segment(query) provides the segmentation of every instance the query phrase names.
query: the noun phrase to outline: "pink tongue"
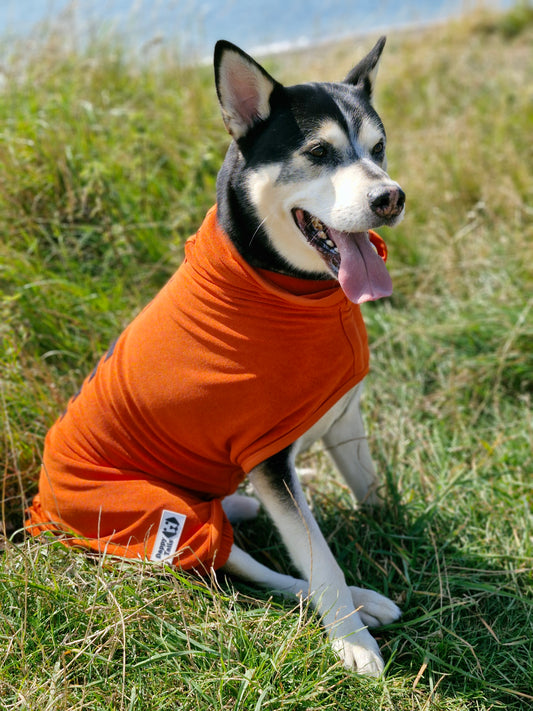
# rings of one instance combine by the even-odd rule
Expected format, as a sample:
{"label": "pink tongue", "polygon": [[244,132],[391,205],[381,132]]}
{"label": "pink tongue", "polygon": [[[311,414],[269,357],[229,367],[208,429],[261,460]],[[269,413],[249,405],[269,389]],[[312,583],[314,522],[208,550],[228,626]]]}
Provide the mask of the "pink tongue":
{"label": "pink tongue", "polygon": [[347,233],[330,230],[341,257],[338,279],[342,289],[349,300],[358,304],[392,295],[392,282],[384,261],[376,252],[370,242],[368,232]]}

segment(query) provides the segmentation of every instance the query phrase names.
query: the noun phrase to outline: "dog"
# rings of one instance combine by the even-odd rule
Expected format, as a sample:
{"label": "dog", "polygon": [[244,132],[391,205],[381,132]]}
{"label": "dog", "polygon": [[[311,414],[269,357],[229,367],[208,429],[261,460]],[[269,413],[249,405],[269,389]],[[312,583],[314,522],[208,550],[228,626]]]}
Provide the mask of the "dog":
{"label": "dog", "polygon": [[[359,304],[390,295],[393,287],[385,265],[386,247],[373,228],[399,223],[404,214],[405,194],[386,172],[385,129],[371,102],[385,37],[339,82],[283,86],[249,55],[226,40],[217,42],[214,56],[215,84],[223,119],[232,140],[217,179],[217,200],[197,234],[187,241],[185,263],[108,350],[46,436],[38,494],[28,512],[26,526],[34,535],[46,530],[63,534],[63,541],[113,555],[173,562],[185,569],[221,570],[283,595],[308,597],[320,616],[333,648],[346,667],[371,676],[379,676],[385,668],[379,647],[367,628],[394,622],[401,614],[394,602],[371,590],[348,586],[308,506],[294,465],[299,452],[321,438],[358,502],[372,507],[381,501],[359,408],[362,383],[368,369],[368,344]],[[258,500],[234,493],[246,475],[278,530],[301,579],[276,572],[256,561],[233,541],[231,522],[252,517],[258,510]]]}

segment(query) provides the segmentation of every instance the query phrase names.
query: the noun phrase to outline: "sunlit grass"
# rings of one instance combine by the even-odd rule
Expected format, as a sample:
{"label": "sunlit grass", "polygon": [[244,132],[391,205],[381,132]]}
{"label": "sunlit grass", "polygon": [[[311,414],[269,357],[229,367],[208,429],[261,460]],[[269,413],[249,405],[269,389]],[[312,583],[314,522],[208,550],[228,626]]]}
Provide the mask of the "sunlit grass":
{"label": "sunlit grass", "polygon": [[[395,230],[385,230],[395,291],[391,300],[364,307],[374,354],[364,407],[374,456],[384,479],[388,504],[375,516],[353,511],[347,491],[318,447],[304,463],[317,471],[309,486],[314,511],[350,583],[372,586],[396,599],[405,611],[401,622],[377,634],[388,663],[387,678],[376,682],[348,674],[337,664],[313,615],[305,607],[270,600],[242,584],[215,586],[172,571],[157,573],[147,566],[89,560],[50,541],[24,541],[19,533],[26,501],[34,494],[44,434],[111,340],[180,264],[184,239],[196,229],[215,196],[215,177],[227,144],[208,68],[191,69],[162,54],[157,60],[131,63],[119,45],[90,46],[83,54],[68,53],[46,37],[8,67],[0,105],[0,413],[2,433],[4,553],[0,559],[0,694],[5,709],[261,709],[462,710],[522,709],[533,703],[533,516],[531,391],[533,378],[532,261],[532,13],[523,5],[503,16],[486,16],[417,33],[390,36],[380,70],[376,101],[389,133],[389,172],[407,190],[407,219]],[[268,66],[285,81],[341,78],[372,40],[268,60]],[[260,560],[283,567],[286,558],[266,516],[238,529],[237,536]]]}

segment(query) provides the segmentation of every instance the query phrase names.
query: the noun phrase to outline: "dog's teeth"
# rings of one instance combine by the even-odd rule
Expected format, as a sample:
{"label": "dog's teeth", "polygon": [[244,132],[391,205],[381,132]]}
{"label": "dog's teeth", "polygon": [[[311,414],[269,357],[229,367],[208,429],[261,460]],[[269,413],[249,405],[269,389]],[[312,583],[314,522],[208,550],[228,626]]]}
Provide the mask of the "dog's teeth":
{"label": "dog's teeth", "polygon": [[317,234],[317,237],[321,240],[325,240],[327,239],[327,235],[326,234],[323,230],[319,230]]}
{"label": "dog's teeth", "polygon": [[331,239],[327,239],[326,241],[326,245],[331,248],[335,248],[335,244]]}

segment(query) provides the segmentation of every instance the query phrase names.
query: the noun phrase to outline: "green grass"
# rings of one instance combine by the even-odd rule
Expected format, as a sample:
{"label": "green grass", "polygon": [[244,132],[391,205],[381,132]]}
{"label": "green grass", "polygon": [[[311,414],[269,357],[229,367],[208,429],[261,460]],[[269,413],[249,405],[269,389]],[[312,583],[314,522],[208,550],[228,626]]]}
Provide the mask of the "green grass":
{"label": "green grass", "polygon": [[[388,664],[386,677],[376,682],[345,672],[328,648],[316,618],[307,607],[272,599],[238,582],[198,580],[173,570],[157,572],[145,565],[87,558],[52,541],[25,540],[20,531],[24,506],[34,493],[44,435],[67,400],[111,340],[181,263],[183,240],[194,231],[214,197],[215,176],[227,144],[208,68],[189,69],[162,53],[154,62],[133,62],[118,42],[92,46],[75,56],[59,47],[53,33],[31,47],[13,51],[0,101],[0,397],[3,532],[0,562],[0,696],[3,708],[32,710],[299,709],[487,711],[533,707],[533,473],[531,396],[533,383],[531,87],[533,14],[527,2],[503,15],[486,15],[418,33],[391,34],[380,71],[376,100],[389,132],[389,170],[408,192],[408,216],[397,229],[385,230],[395,291],[391,300],[364,307],[374,354],[364,407],[374,456],[385,483],[388,504],[375,516],[353,511],[349,495],[319,446],[302,462],[316,471],[308,489],[315,514],[350,583],[370,586],[395,598],[405,611],[400,622],[376,633]],[[269,59],[268,66],[285,81],[341,78],[371,41]],[[260,559],[287,571],[286,557],[264,514],[237,530],[237,539]]]}

